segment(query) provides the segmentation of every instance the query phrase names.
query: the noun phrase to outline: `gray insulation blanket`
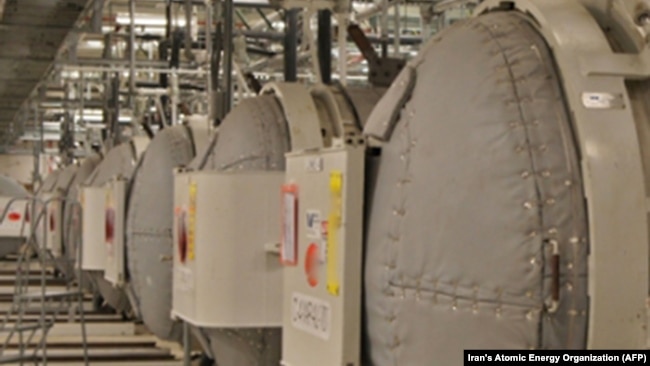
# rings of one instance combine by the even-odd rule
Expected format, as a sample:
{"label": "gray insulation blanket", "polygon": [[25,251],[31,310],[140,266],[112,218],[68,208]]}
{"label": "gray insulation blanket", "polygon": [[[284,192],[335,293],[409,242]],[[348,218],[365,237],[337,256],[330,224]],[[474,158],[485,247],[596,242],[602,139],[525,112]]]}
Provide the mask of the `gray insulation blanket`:
{"label": "gray insulation blanket", "polygon": [[[131,143],[122,143],[109,151],[101,162],[84,183],[87,186],[100,187],[106,184],[112,178],[119,176],[129,179],[132,175],[135,168],[136,162],[135,152]],[[111,283],[104,279],[104,273],[92,271],[90,274],[98,290],[108,305],[119,312],[128,312],[130,309],[130,304],[128,298],[124,289],[120,289],[113,287]]]}
{"label": "gray insulation blanket", "polygon": [[67,193],[70,186],[74,180],[76,174],[79,167],[78,165],[73,164],[64,168],[59,175],[57,179],[56,183],[54,187],[54,191],[57,191],[61,193],[65,196]]}
{"label": "gray insulation blanket", "polygon": [[186,126],[173,126],[158,133],[148,146],[133,179],[127,222],[127,260],[131,285],[134,291],[136,305],[139,313],[146,326],[159,338],[180,342],[182,334],[181,323],[170,320],[172,297],[172,261],[162,261],[161,258],[173,256],[173,240],[172,235],[174,195],[173,169],[181,165],[187,165],[195,155],[193,143]]}
{"label": "gray insulation blanket", "polygon": [[[244,100],[227,116],[219,129],[218,141],[213,149],[203,159],[206,163],[203,170],[236,171],[281,171],[285,168],[284,154],[289,150],[290,144],[287,126],[283,112],[277,100],[272,96],[261,96]],[[281,328],[260,328],[256,329],[201,329],[209,339],[212,355],[218,365],[229,366],[270,366],[279,364],[281,354]]]}
{"label": "gray insulation blanket", "polygon": [[27,197],[29,194],[25,188],[19,183],[11,177],[3,175],[0,175],[0,196],[9,197]]}
{"label": "gray insulation blanket", "polygon": [[38,190],[37,193],[51,192],[53,191],[57,181],[58,177],[61,172],[61,170],[56,170],[46,176]]}
{"label": "gray insulation blanket", "polygon": [[[463,349],[585,348],[587,317],[587,244],[586,213],[577,154],[567,110],[549,49],[539,34],[524,16],[513,13],[496,13],[482,16],[452,27],[435,37],[411,65],[416,77],[411,96],[401,105],[394,130],[382,151],[368,219],[365,272],[365,346],[372,365],[463,365]],[[560,303],[557,312],[549,313],[545,304],[551,293],[551,240],[559,244],[561,259]],[[374,131],[394,122],[378,118],[369,120],[365,131]],[[392,104],[390,100],[382,100],[378,108]]]}

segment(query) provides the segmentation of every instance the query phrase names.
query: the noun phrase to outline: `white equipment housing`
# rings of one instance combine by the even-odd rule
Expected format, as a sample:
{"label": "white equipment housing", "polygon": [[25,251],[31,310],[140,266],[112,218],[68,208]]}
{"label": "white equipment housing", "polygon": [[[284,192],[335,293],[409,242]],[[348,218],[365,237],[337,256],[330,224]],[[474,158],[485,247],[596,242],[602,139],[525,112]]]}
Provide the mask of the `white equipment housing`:
{"label": "white equipment housing", "polygon": [[[282,105],[288,123],[292,151],[286,155],[285,183],[282,188],[282,238],[280,254],[283,265],[283,321],[282,364],[286,366],[328,366],[335,365],[356,366],[360,364],[362,250],[363,246],[363,207],[366,147],[358,129],[349,103],[332,89],[322,85],[316,85],[308,89],[304,85],[284,83],[270,83],[262,90],[262,94],[275,94]],[[323,129],[332,130],[331,140],[324,138]],[[323,109],[321,114],[314,112]]]}
{"label": "white equipment housing", "polygon": [[63,227],[62,222],[62,203],[60,194],[57,192],[52,192],[50,193],[44,193],[42,198],[43,198],[45,205],[45,214],[41,221],[45,226],[46,235],[45,236],[45,247],[53,256],[58,257],[62,255],[62,237],[61,235]]}
{"label": "white equipment housing", "polygon": [[[30,232],[30,223],[25,220],[27,204],[26,200],[17,200],[12,203],[7,212],[7,214],[4,220],[0,225],[0,238],[26,238]],[[0,213],[6,209],[13,197],[8,197],[0,196]]]}
{"label": "white equipment housing", "polygon": [[125,282],[125,231],[126,205],[126,198],[127,180],[119,178],[108,182],[105,187],[105,236],[104,240],[105,244],[105,271],[104,278],[114,286],[119,287],[123,286]]}
{"label": "white equipment housing", "polygon": [[317,365],[359,365],[360,359],[361,291],[362,235],[365,146],[340,146],[313,151],[290,153],[287,158],[286,184],[283,190],[283,240],[281,249],[282,259],[286,266],[284,270],[284,293],[283,364],[287,366]]}
{"label": "white equipment housing", "polygon": [[105,223],[106,219],[104,206],[106,199],[106,190],[102,187],[82,187],[80,191],[80,201],[83,207],[82,246],[82,256],[80,265],[83,270],[103,271],[105,267]]}
{"label": "white equipment housing", "polygon": [[279,222],[276,215],[280,210],[280,196],[278,192],[285,175],[280,172],[247,172],[229,173],[208,171],[175,174],[175,222],[173,232],[176,247],[173,252],[173,300],[172,315],[196,326],[212,328],[275,327],[282,325],[282,270],[276,252],[279,235]]}

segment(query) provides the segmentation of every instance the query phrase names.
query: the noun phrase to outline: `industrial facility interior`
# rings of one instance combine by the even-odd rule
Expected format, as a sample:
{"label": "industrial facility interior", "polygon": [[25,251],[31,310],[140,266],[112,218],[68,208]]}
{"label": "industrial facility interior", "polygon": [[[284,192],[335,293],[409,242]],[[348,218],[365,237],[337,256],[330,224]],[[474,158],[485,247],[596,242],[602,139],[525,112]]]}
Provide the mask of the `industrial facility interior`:
{"label": "industrial facility interior", "polygon": [[469,349],[551,350],[648,349],[650,331],[650,0],[0,0],[0,365],[297,366],[461,366]]}

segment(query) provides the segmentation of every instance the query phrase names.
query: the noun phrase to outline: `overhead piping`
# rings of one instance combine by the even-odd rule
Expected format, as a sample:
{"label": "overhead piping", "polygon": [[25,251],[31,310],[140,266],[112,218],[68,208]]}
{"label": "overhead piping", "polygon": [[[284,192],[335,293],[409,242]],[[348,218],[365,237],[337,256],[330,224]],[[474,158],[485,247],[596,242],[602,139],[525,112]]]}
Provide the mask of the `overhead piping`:
{"label": "overhead piping", "polygon": [[192,25],[191,27],[192,19],[192,13],[193,5],[192,0],[185,0],[185,20],[186,18],[185,25],[185,50],[184,52],[187,59],[191,61],[195,61],[195,56],[192,52]]}

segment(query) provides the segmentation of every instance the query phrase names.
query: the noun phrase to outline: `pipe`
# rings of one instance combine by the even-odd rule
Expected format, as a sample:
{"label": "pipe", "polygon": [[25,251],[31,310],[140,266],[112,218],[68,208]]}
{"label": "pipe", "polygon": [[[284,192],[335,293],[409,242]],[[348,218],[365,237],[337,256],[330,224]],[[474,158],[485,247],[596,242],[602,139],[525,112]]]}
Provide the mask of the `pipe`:
{"label": "pipe", "polygon": [[190,333],[190,325],[186,321],[182,321],[182,327],[183,333],[182,331],[183,347],[183,366],[191,366],[191,356]]}
{"label": "pipe", "polygon": [[206,59],[208,62],[208,67],[209,71],[206,75],[206,87],[208,100],[207,107],[207,111],[208,121],[214,121],[214,116],[215,116],[213,103],[214,99],[214,94],[213,89],[211,86],[212,75],[213,71],[211,66],[213,51],[212,29],[213,21],[213,11],[212,7],[213,5],[211,0],[205,0],[205,15],[206,19],[205,30]]}
{"label": "pipe", "polygon": [[[382,12],[384,7],[384,0],[377,0],[373,5],[366,9],[362,11],[357,12],[354,19],[358,22],[361,22],[370,18]],[[388,3],[387,7],[393,6],[400,3],[402,1],[393,0]],[[427,0],[426,3],[430,3]],[[413,1],[408,1],[411,3]]]}
{"label": "pipe", "polygon": [[281,41],[286,40],[285,34],[281,32],[274,32],[251,30],[244,30],[240,32],[245,36],[249,38],[262,39],[277,41]]}
{"label": "pipe", "polygon": [[[86,95],[85,94],[85,86],[86,88],[85,79],[85,74],[84,72],[80,72],[80,87],[79,85],[80,93],[80,98],[79,121],[84,121],[85,99]],[[90,148],[91,148],[89,142],[85,147],[87,155],[88,154],[92,152]]]}
{"label": "pipe", "polygon": [[135,40],[135,0],[129,0],[129,16],[130,20],[129,43],[130,63],[129,86],[129,96],[131,108],[135,107],[135,65],[136,61]]}
{"label": "pipe", "polygon": [[394,33],[393,31],[394,37],[394,57],[399,58],[400,56],[400,42],[401,30],[400,7],[398,3],[394,8]]}
{"label": "pipe", "polygon": [[269,29],[274,30],[273,24],[272,23],[263,11],[259,8],[255,8],[257,12],[260,16],[266,25]]}
{"label": "pipe", "polygon": [[222,114],[225,115],[230,111],[232,106],[233,80],[233,41],[234,11],[233,0],[224,0],[224,38],[223,36],[224,43],[224,71],[225,85],[224,104]]}
{"label": "pipe", "polygon": [[172,32],[172,23],[171,4],[171,0],[167,0],[166,3],[165,11],[166,21],[166,28],[165,35],[168,40],[171,40]]}
{"label": "pipe", "polygon": [[192,13],[193,7],[192,0],[185,0],[185,17],[186,21],[185,28],[185,51],[184,53],[187,59],[191,61],[195,61],[195,56],[192,52],[192,37],[191,33],[192,27],[191,28],[192,18]]}
{"label": "pipe", "polygon": [[170,69],[179,68],[180,64],[180,50],[182,42],[182,35],[180,30],[174,30],[172,38],[172,45],[170,61]]}
{"label": "pipe", "polygon": [[104,0],[94,0],[93,7],[93,15],[91,21],[92,26],[91,26],[94,33],[102,33],[103,13],[104,4]]}
{"label": "pipe", "polygon": [[338,39],[339,52],[338,65],[339,81],[342,86],[347,86],[347,36],[348,14],[337,14],[338,34],[337,33]]}
{"label": "pipe", "polygon": [[[160,61],[166,68],[170,63],[166,60],[169,56],[169,45],[171,41],[168,37],[167,39],[160,43],[158,48],[159,52],[158,53]],[[162,72],[159,77],[159,80],[161,87],[166,88],[168,85],[168,76]]]}
{"label": "pipe", "polygon": [[388,43],[388,10],[390,5],[388,0],[381,0],[381,16],[380,29],[381,49],[381,58],[386,58],[388,55],[387,49]]}
{"label": "pipe", "polygon": [[321,81],[325,84],[330,84],[332,80],[331,76],[332,74],[332,31],[331,10],[319,10],[317,15],[318,19],[318,54],[321,77]]}
{"label": "pipe", "polygon": [[110,121],[112,129],[113,145],[111,146],[116,146],[121,142],[122,138],[121,133],[121,129],[119,126],[119,88],[120,86],[119,73],[115,73],[115,75],[111,81],[111,92],[110,103],[112,111],[111,116],[111,121]]}
{"label": "pipe", "polygon": [[290,9],[286,11],[285,18],[286,25],[284,51],[284,74],[286,82],[293,82],[297,81],[297,58],[298,36],[298,9]]}
{"label": "pipe", "polygon": [[242,23],[247,30],[250,30],[251,28],[250,24],[248,22],[245,17],[240,10],[236,9],[235,8],[235,12],[238,18]]}
{"label": "pipe", "polygon": [[180,91],[178,85],[178,75],[175,69],[172,69],[171,76],[171,93],[170,100],[172,112],[172,126],[176,126],[178,123],[178,113],[179,95]]}
{"label": "pipe", "polygon": [[211,82],[210,86],[212,91],[215,92],[219,89],[219,73],[221,61],[221,56],[223,48],[221,24],[217,24],[215,38],[213,39],[212,56],[211,54],[210,74]]}
{"label": "pipe", "polygon": [[321,81],[322,80],[319,55],[319,47],[314,39],[314,35],[311,28],[311,20],[313,15],[314,10],[308,8],[304,10],[302,17],[303,34],[302,42],[299,48],[300,51],[306,50],[311,54],[310,60],[312,65],[312,69],[316,80]]}

